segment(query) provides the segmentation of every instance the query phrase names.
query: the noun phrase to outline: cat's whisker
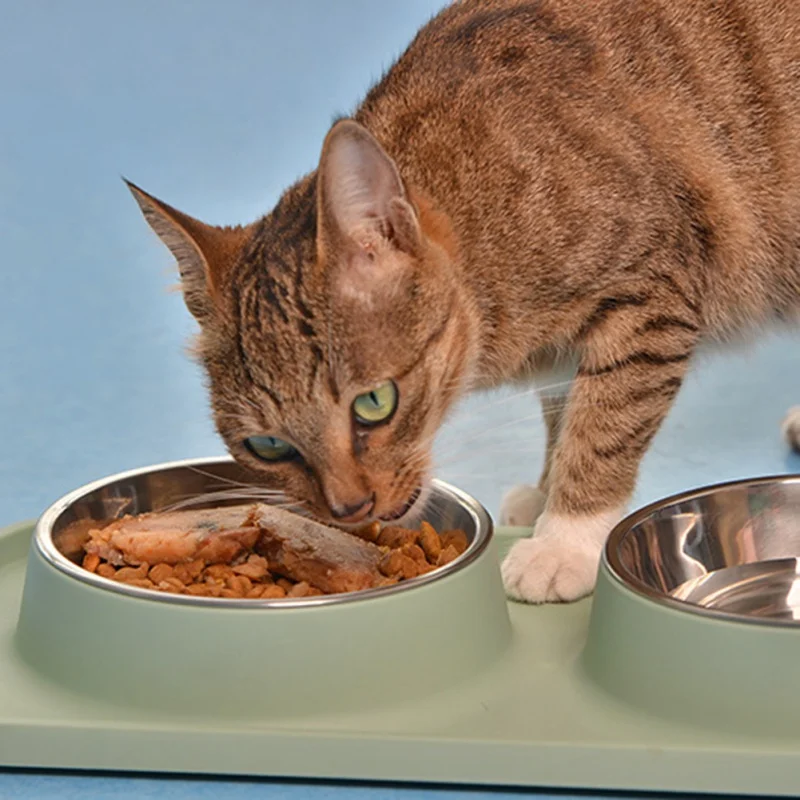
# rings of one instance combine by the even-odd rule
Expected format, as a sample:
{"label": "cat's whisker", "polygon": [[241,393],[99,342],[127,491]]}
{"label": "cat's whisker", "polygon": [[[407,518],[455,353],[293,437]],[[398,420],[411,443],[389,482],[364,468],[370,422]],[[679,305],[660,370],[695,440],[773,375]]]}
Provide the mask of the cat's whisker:
{"label": "cat's whisker", "polygon": [[264,494],[270,494],[280,496],[284,495],[281,490],[266,486],[254,483],[250,483],[227,478],[224,476],[205,471],[200,468],[192,465],[189,469],[205,477],[211,478],[225,485],[244,490],[255,490]]}
{"label": "cat's whisker", "polygon": [[463,399],[454,409],[453,414],[457,415],[465,408],[472,412],[481,412],[498,406],[530,395],[535,399],[536,390],[533,386],[524,390],[511,394],[490,392],[496,396],[486,402],[478,403],[472,402],[473,395]]}
{"label": "cat's whisker", "polygon": [[[468,419],[482,414],[506,403],[511,402],[527,395],[526,393],[509,396],[503,396],[497,399],[495,403],[476,407],[472,407],[467,404],[458,409],[456,413],[459,417]],[[546,414],[554,408],[565,408],[570,401],[567,395],[552,395],[547,397],[547,409],[542,408],[537,401],[534,407],[539,409],[541,413]]]}
{"label": "cat's whisker", "polygon": [[261,487],[256,484],[250,484],[225,477],[202,469],[196,466],[189,466],[188,468],[192,471],[207,478],[211,478],[220,482],[234,486],[241,487],[258,486],[258,488],[269,488],[267,487]]}
{"label": "cat's whisker", "polygon": [[485,428],[455,443],[454,446],[460,447],[480,439],[486,436],[508,428],[519,423],[532,421],[542,419],[541,412],[537,413],[509,420],[505,422]]}
{"label": "cat's whisker", "polygon": [[428,509],[440,512],[446,517],[450,510],[450,506],[446,498],[434,495],[430,495],[427,502]]}
{"label": "cat's whisker", "polygon": [[232,486],[222,483],[218,485],[211,484],[205,488],[208,490],[221,490],[225,489],[230,490],[255,491],[266,496],[274,496],[279,497],[284,495],[283,491],[266,487],[260,486],[256,484],[242,484],[239,486],[234,485]]}
{"label": "cat's whisker", "polygon": [[[472,441],[495,431],[518,423],[540,419],[545,422],[549,418],[561,416],[567,407],[566,399],[563,404],[545,409],[538,409],[534,414],[514,418],[478,431],[468,439],[463,439],[452,444],[458,445]],[[471,414],[449,424],[454,427],[470,422],[476,414]],[[457,434],[451,429],[442,430],[440,442],[446,441],[448,437],[453,437]],[[589,407],[596,404],[584,402],[577,403],[573,402],[572,407],[580,409]]]}
{"label": "cat's whisker", "polygon": [[[169,505],[163,510],[174,511],[203,504],[226,501],[262,501],[288,508],[301,505],[300,503],[288,501],[285,496],[268,490],[260,490],[256,486],[248,489],[227,489],[216,491],[207,491],[188,496]],[[276,503],[277,500],[283,500],[284,502]]]}

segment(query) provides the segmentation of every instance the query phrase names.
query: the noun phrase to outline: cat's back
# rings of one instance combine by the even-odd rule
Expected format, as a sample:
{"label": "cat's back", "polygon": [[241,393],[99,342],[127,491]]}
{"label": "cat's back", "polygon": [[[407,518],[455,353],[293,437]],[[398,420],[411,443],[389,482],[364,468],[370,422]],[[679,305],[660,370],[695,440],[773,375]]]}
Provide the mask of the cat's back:
{"label": "cat's back", "polygon": [[574,264],[597,265],[618,251],[620,219],[631,243],[657,228],[691,225],[718,242],[708,265],[718,276],[718,306],[731,305],[745,282],[752,288],[738,318],[756,318],[777,286],[788,286],[786,303],[796,301],[800,196],[800,1],[787,0],[464,0],[450,5],[422,29],[407,50],[368,95],[355,116],[377,136],[410,181],[427,192],[452,217],[475,277],[488,287],[499,273],[532,283],[531,293],[541,290],[536,271],[519,262],[519,252],[547,252],[551,269],[575,271]]}
{"label": "cat's back", "polygon": [[380,128],[386,123],[408,135],[423,125],[423,117],[443,123],[448,113],[463,122],[490,112],[503,122],[522,123],[525,119],[554,117],[552,105],[592,107],[609,115],[621,107],[647,116],[649,105],[662,119],[667,110],[694,112],[698,119],[722,125],[732,117],[754,124],[771,114],[800,112],[800,3],[792,0],[552,0],[463,0],[451,4],[424,26],[404,54],[367,97],[358,114]]}
{"label": "cat's back", "polygon": [[[399,72],[406,76],[417,66],[425,68],[431,78],[437,73],[462,84],[483,79],[538,71],[551,66],[558,55],[562,79],[572,72],[650,82],[659,74],[671,84],[688,78],[695,68],[705,67],[706,74],[720,74],[744,61],[754,69],[794,66],[800,52],[800,3],[790,0],[607,0],[462,0],[448,6],[421,29],[401,60]],[[784,78],[798,78],[797,72]]]}

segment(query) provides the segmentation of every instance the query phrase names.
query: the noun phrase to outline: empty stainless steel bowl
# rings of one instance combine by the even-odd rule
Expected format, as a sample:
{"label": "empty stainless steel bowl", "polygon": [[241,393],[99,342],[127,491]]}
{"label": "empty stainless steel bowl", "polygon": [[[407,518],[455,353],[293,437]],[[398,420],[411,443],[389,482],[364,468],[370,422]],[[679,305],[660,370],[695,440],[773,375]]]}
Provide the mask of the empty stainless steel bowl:
{"label": "empty stainless steel bowl", "polygon": [[654,600],[725,619],[773,624],[800,625],[800,477],[783,477],[737,482],[700,490],[648,506],[630,517],[614,530],[607,543],[605,557],[612,574],[624,583]]}
{"label": "empty stainless steel bowl", "polygon": [[796,741],[800,711],[797,671],[800,658],[800,475],[742,481],[700,489],[650,505],[623,520],[609,536],[600,568],[582,664],[593,683],[623,702],[659,718],[724,731],[734,737],[741,731]]}

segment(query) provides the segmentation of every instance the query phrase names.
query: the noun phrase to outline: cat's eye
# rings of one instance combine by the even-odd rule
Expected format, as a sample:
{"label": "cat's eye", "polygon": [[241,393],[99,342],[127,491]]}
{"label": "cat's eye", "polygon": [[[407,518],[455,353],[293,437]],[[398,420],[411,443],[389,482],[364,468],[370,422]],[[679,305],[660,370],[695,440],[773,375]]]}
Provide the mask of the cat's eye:
{"label": "cat's eye", "polygon": [[353,403],[353,412],[356,419],[360,424],[369,426],[378,424],[387,421],[392,415],[397,407],[398,397],[397,388],[393,381],[386,381],[369,392],[357,396]]}
{"label": "cat's eye", "polygon": [[251,436],[244,441],[245,447],[255,456],[264,461],[275,462],[289,459],[297,455],[297,450],[287,442],[279,438],[271,436]]}

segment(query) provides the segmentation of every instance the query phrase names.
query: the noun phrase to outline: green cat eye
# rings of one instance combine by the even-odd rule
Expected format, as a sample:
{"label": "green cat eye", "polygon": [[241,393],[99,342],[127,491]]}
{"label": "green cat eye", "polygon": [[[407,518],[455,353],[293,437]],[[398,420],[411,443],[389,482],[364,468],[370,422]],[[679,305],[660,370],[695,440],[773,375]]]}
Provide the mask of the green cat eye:
{"label": "green cat eye", "polygon": [[398,393],[397,388],[393,381],[386,381],[369,392],[357,396],[353,403],[353,412],[357,421],[364,425],[375,425],[389,419],[396,409],[398,400]]}
{"label": "green cat eye", "polygon": [[251,436],[245,440],[244,444],[251,453],[261,460],[272,462],[285,460],[297,454],[297,450],[287,442],[279,438],[271,436]]}

